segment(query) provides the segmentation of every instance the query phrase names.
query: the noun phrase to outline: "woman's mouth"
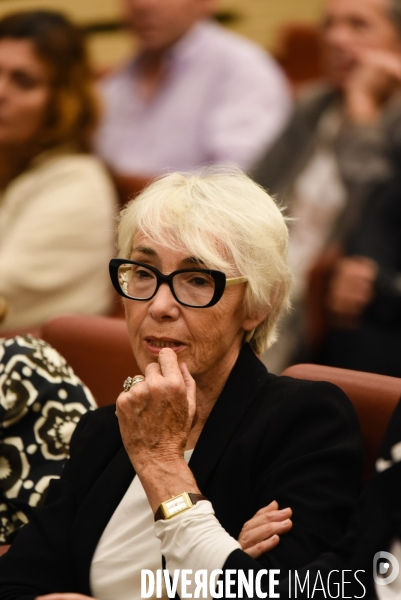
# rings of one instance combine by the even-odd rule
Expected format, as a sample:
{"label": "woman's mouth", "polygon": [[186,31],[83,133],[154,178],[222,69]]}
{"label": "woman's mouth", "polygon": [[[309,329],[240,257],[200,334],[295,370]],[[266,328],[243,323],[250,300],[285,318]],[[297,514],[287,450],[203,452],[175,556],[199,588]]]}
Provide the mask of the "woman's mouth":
{"label": "woman's mouth", "polygon": [[146,348],[152,353],[158,353],[163,348],[170,348],[174,351],[177,352],[184,348],[185,345],[182,342],[175,340],[159,338],[160,339],[152,338],[145,338],[145,344]]}

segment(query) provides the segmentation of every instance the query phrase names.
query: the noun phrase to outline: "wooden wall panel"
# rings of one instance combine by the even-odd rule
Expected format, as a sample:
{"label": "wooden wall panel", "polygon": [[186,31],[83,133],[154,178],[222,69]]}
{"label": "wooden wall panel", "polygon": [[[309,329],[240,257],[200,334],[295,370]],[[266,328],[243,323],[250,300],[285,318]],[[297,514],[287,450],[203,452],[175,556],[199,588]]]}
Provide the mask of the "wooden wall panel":
{"label": "wooden wall panel", "polygon": [[0,14],[7,12],[18,10],[25,10],[40,8],[60,10],[65,12],[82,22],[97,20],[108,20],[117,18],[118,12],[119,0],[0,0]]}
{"label": "wooden wall panel", "polygon": [[220,5],[226,10],[232,9],[234,11],[243,16],[243,18],[233,25],[233,29],[272,50],[276,42],[277,33],[282,25],[289,21],[306,21],[313,22],[319,19],[321,13],[321,9],[324,0],[221,0]]}
{"label": "wooden wall panel", "polygon": [[[220,6],[223,11],[228,11],[238,14],[240,18],[231,25],[233,29],[270,49],[275,46],[278,32],[282,24],[291,21],[316,21],[319,17],[323,0],[220,0]],[[43,8],[61,10],[84,25],[95,22],[112,22],[118,20],[119,12],[119,0],[0,0],[0,17],[10,11],[37,8]],[[95,62],[98,67],[107,67],[119,62],[129,55],[132,46],[129,37],[122,32],[94,34],[90,41],[90,49]]]}

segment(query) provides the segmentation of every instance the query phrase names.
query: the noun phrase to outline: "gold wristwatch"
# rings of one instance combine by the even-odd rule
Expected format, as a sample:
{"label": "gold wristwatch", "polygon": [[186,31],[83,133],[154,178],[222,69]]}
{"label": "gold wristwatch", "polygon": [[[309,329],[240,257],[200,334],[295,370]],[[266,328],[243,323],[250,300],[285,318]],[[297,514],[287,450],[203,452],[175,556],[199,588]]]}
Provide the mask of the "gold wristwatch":
{"label": "gold wristwatch", "polygon": [[204,495],[186,492],[182,493],[173,497],[166,501],[161,503],[156,512],[154,518],[155,521],[162,519],[167,520],[189,509],[201,500],[208,500]]}

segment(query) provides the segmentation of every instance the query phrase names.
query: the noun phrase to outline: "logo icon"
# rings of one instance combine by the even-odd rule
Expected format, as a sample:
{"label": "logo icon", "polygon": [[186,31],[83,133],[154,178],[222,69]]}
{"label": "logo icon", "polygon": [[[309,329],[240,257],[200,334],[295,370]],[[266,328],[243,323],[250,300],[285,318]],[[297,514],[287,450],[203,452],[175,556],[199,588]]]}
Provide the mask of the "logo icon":
{"label": "logo icon", "polygon": [[373,577],[376,584],[381,586],[390,584],[396,579],[399,573],[399,564],[396,558],[391,553],[384,551],[380,551],[374,555],[373,562]]}

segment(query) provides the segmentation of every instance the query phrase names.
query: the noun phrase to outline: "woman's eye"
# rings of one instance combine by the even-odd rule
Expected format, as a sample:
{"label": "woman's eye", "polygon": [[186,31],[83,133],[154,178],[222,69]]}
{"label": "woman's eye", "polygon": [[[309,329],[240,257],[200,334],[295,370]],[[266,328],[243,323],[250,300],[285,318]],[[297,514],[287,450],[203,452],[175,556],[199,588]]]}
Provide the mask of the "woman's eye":
{"label": "woman's eye", "polygon": [[207,277],[199,276],[195,276],[189,279],[189,283],[196,287],[204,287],[210,285],[210,281]]}
{"label": "woman's eye", "polygon": [[152,273],[148,271],[141,269],[137,269],[139,270],[136,270],[135,274],[138,279],[143,279],[141,280],[152,278],[154,277]]}

